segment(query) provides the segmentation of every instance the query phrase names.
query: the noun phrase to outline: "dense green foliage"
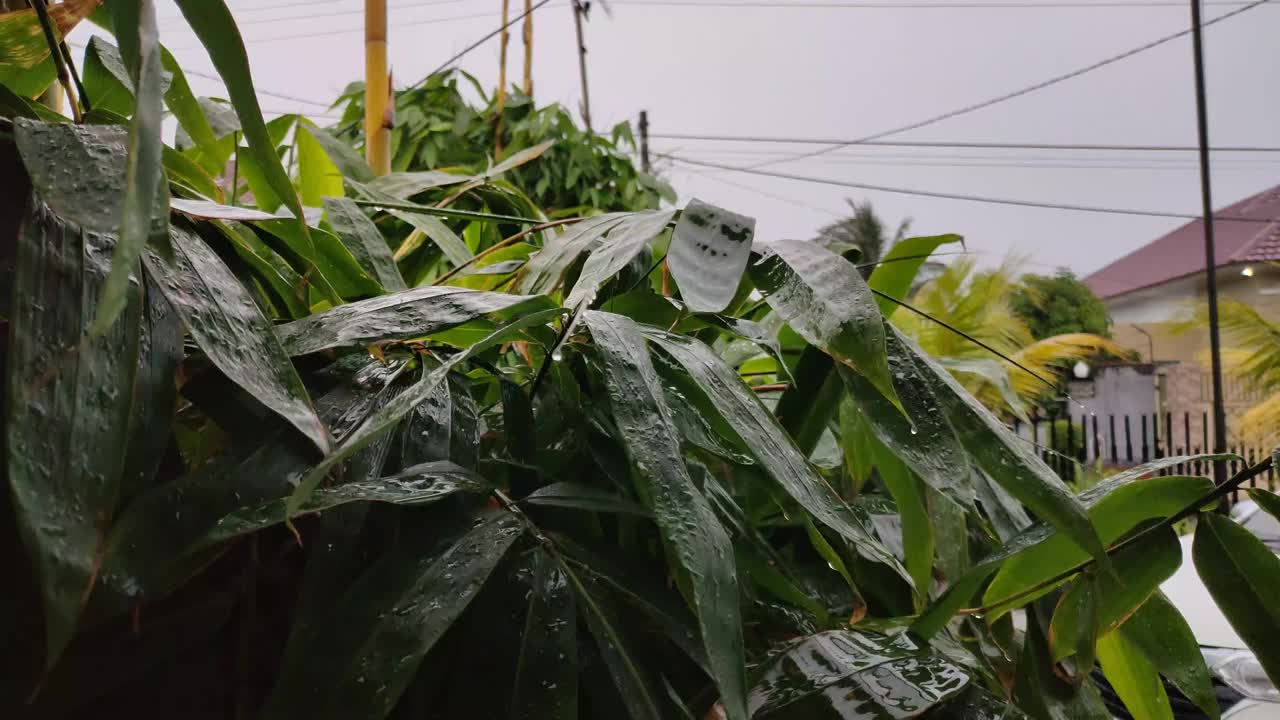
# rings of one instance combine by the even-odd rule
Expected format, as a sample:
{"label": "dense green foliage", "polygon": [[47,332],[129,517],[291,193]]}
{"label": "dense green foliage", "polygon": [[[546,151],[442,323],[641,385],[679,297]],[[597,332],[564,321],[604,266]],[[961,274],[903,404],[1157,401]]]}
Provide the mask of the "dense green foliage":
{"label": "dense green foliage", "polygon": [[[221,0],[179,1],[228,86],[231,106],[197,101],[150,31],[153,8],[148,0],[110,0],[122,71],[85,77],[90,98],[114,92],[125,115],[94,110],[84,125],[50,117],[18,93],[0,90],[0,270],[3,280],[4,451],[0,554],[5,570],[0,718],[690,718],[809,720],[864,718],[1107,718],[1089,671],[1096,655],[1115,687],[1157,687],[1160,673],[1217,716],[1203,658],[1164,649],[1195,643],[1179,613],[1155,589],[1177,560],[1169,526],[1229,490],[1200,477],[1154,477],[1186,459],[1170,457],[1110,478],[1078,496],[913,339],[887,321],[927,254],[957,237],[905,239],[865,280],[855,264],[813,242],[753,243],[754,221],[707,204],[551,219],[507,174],[533,179],[549,148],[532,144],[489,168],[398,172],[378,179],[347,144],[298,117],[262,121],[239,36]],[[1196,539],[1194,560],[1223,609],[1272,672],[1277,666],[1275,597],[1280,567],[1255,537],[1208,520],[1213,533]],[[183,126],[182,149],[163,145],[153,109],[159,97]],[[223,190],[210,178],[237,157],[245,185]],[[157,194],[139,191],[138,177],[166,177]],[[170,75],[167,92],[153,71],[159,61]]]}
{"label": "dense green foliage", "polygon": [[1014,311],[1024,322],[1036,340],[1062,334],[1085,333],[1110,337],[1110,320],[1104,303],[1081,281],[1071,271],[1063,269],[1051,275],[1025,274],[1019,280],[1019,285],[1012,293],[1011,304]]}

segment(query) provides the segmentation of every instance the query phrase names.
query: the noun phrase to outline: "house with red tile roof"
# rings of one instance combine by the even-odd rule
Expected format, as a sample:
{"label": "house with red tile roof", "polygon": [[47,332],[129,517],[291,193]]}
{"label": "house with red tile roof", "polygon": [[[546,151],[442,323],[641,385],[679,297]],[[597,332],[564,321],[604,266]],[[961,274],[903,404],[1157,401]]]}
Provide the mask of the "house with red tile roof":
{"label": "house with red tile roof", "polygon": [[[1162,410],[1202,417],[1212,404],[1212,388],[1207,370],[1208,328],[1174,333],[1172,324],[1190,317],[1194,309],[1207,301],[1203,220],[1195,220],[1133,251],[1083,279],[1106,304],[1113,322],[1113,336],[1117,341],[1139,353],[1143,360],[1162,368],[1153,377],[1153,391]],[[1220,296],[1248,303],[1270,319],[1280,321],[1280,211],[1280,185],[1220,209],[1215,215],[1215,271]],[[1252,405],[1259,399],[1241,384],[1228,379],[1224,392],[1229,414]]]}

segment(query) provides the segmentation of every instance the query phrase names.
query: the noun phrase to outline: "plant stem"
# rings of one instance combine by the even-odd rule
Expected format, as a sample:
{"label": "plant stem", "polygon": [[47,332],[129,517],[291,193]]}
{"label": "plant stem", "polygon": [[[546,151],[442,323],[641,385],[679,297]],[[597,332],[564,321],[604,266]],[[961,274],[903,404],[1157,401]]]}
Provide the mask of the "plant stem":
{"label": "plant stem", "polygon": [[401,203],[372,200],[353,200],[355,204],[362,207],[370,207],[386,210],[395,210],[442,217],[460,219],[484,220],[526,225],[535,225],[545,223],[542,219],[492,214],[427,206],[410,203]]}
{"label": "plant stem", "polygon": [[556,227],[581,221],[585,218],[569,218],[540,224],[525,229],[507,238],[479,253],[450,271],[433,283],[433,285],[440,285],[452,278],[462,270],[472,265],[498,250],[512,245],[533,233]]}
{"label": "plant stem", "polygon": [[66,59],[63,53],[61,42],[58,38],[49,16],[46,0],[30,0],[41,26],[55,66],[58,79],[62,86],[72,110],[73,117],[76,123],[83,123],[83,117],[79,103],[68,73]]}
{"label": "plant stem", "polygon": [[[1270,470],[1273,465],[1273,458],[1268,458],[1251,468],[1247,468],[1174,514],[1159,523],[1133,535],[1107,549],[1108,557],[1135,543],[1200,511],[1200,509],[1224,496],[1242,484]],[[1055,585],[1093,566],[1097,560],[1092,558],[1033,586],[985,606],[960,610],[957,614],[962,615],[984,614],[1003,608]]]}

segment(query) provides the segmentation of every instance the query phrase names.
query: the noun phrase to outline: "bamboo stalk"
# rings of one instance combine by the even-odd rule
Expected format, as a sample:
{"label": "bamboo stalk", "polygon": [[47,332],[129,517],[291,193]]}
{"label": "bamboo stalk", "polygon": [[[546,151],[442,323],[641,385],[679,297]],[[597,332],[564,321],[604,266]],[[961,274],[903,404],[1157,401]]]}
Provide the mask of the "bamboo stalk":
{"label": "bamboo stalk", "polygon": [[392,125],[391,85],[387,59],[387,17],[386,0],[365,0],[365,34],[366,76],[365,118],[366,158],[376,175],[385,175],[390,172],[391,160],[390,133]]}
{"label": "bamboo stalk", "polygon": [[502,119],[506,96],[507,78],[507,63],[510,34],[508,27],[510,0],[501,0],[501,22],[499,76],[495,102],[496,111],[494,153],[495,160],[501,155],[503,147],[502,138]]}
{"label": "bamboo stalk", "polygon": [[525,0],[525,13],[523,27],[524,63],[522,90],[525,96],[532,98],[533,91],[532,74],[533,50],[533,15],[532,0]]}

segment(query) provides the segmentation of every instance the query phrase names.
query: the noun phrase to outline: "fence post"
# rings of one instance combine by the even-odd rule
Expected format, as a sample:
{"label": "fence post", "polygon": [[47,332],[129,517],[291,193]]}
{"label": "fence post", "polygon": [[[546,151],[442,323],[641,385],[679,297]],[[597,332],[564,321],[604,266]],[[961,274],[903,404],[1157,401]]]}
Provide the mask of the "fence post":
{"label": "fence post", "polygon": [[1130,421],[1130,417],[1126,414],[1123,419],[1125,439],[1126,461],[1131,464],[1134,462],[1134,458],[1131,434]]}
{"label": "fence post", "polygon": [[1144,414],[1140,416],[1141,424],[1141,462],[1145,463],[1149,461],[1148,452],[1148,444],[1147,421],[1146,415]]}

